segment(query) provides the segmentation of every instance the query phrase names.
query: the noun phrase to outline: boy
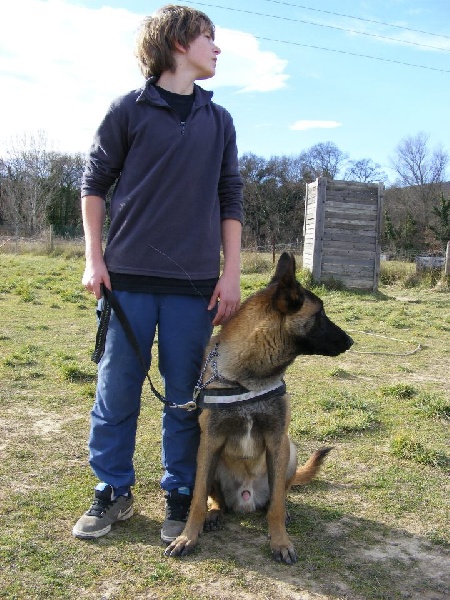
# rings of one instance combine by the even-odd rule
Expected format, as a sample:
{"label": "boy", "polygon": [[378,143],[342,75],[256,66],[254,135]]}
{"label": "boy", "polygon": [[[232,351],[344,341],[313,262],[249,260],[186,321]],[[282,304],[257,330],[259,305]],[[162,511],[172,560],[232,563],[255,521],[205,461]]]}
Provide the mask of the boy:
{"label": "boy", "polygon": [[[237,311],[240,301],[240,250],[242,211],[242,184],[238,169],[235,128],[228,112],[211,102],[212,95],[193,82],[214,77],[219,48],[214,44],[214,25],[204,13],[187,7],[167,5],[143,22],[135,52],[146,80],[145,86],[114,101],[95,135],[82,180],[82,207],[86,246],[86,266],[82,282],[100,300],[102,286],[113,290],[133,329],[148,370],[153,340],[158,327],[159,369],[164,380],[166,400],[181,406],[190,400],[202,365],[203,352],[213,328]],[[113,309],[110,316],[103,356],[99,364],[96,398],[92,412],[89,445],[90,465],[99,480],[92,505],[73,527],[73,536],[87,539],[99,537],[109,532],[113,523],[133,516],[133,499],[131,488],[135,482],[133,458],[144,370]],[[164,406],[162,421],[162,459],[164,471],[160,486],[166,491],[166,517],[161,530],[161,539],[168,544],[181,533],[188,514],[194,484],[199,431],[196,412]],[[107,190],[116,183],[110,207],[111,222],[104,256],[101,248]],[[220,241],[223,247],[224,265],[220,278]]]}

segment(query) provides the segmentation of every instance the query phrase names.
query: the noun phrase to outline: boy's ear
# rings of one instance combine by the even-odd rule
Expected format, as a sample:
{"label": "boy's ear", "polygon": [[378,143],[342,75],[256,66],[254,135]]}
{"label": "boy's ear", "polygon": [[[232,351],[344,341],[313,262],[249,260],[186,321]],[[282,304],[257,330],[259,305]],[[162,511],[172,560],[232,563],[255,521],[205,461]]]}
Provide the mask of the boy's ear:
{"label": "boy's ear", "polygon": [[177,41],[175,41],[174,44],[174,49],[182,54],[184,54],[187,52],[187,48],[186,48],[181,44]]}

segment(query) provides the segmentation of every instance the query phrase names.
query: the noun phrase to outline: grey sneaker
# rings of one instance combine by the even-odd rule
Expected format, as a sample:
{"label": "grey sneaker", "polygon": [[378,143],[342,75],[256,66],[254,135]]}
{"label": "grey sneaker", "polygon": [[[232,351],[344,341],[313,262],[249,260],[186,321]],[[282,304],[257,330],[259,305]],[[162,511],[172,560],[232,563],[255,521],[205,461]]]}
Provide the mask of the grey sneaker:
{"label": "grey sneaker", "polygon": [[113,490],[111,486],[104,484],[100,484],[96,487],[94,500],[90,508],[76,523],[72,531],[74,536],[81,539],[92,539],[100,537],[108,533],[111,529],[111,525],[118,521],[123,521],[129,518],[133,515],[133,497],[130,490],[128,496],[119,496],[113,499]]}
{"label": "grey sneaker", "polygon": [[166,512],[165,519],[162,526],[161,533],[161,539],[164,543],[168,544],[175,540],[180,535],[184,529],[188,516],[192,498],[192,492],[190,488],[185,487],[181,487],[176,490],[169,492],[165,495],[166,503]]}

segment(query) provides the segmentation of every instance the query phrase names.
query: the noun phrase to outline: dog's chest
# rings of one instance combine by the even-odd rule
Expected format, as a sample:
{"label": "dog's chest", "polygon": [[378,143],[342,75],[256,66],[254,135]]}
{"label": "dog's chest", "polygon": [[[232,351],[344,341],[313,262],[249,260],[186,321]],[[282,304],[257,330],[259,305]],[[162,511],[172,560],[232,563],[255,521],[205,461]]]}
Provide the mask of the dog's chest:
{"label": "dog's chest", "polygon": [[265,439],[268,435],[276,438],[280,436],[286,428],[286,403],[279,398],[273,398],[269,400],[254,403],[249,406],[215,410],[207,410],[208,416],[205,424],[209,435],[212,439],[221,438],[225,440],[223,453],[233,458],[246,459],[257,459],[265,451],[266,445]]}
{"label": "dog's chest", "polygon": [[253,460],[259,457],[265,448],[264,438],[252,415],[246,415],[235,423],[233,430],[230,430],[223,452],[229,457],[247,460]]}
{"label": "dog's chest", "polygon": [[248,416],[245,423],[246,429],[244,433],[237,440],[240,452],[241,458],[253,458],[259,454],[260,450],[261,443],[260,440],[260,436],[256,436],[253,431],[254,427],[254,421],[252,417]]}

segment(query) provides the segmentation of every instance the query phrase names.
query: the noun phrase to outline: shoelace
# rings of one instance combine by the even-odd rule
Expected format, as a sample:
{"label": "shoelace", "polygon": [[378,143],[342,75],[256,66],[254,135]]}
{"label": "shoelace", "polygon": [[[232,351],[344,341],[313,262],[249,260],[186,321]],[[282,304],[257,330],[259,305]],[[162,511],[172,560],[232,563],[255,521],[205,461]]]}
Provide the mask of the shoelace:
{"label": "shoelace", "polygon": [[113,501],[105,499],[95,498],[87,514],[91,516],[101,517],[106,511],[113,503]]}
{"label": "shoelace", "polygon": [[191,500],[190,495],[184,498],[181,496],[174,497],[167,495],[165,496],[167,503],[167,519],[177,521],[186,521],[188,516]]}

